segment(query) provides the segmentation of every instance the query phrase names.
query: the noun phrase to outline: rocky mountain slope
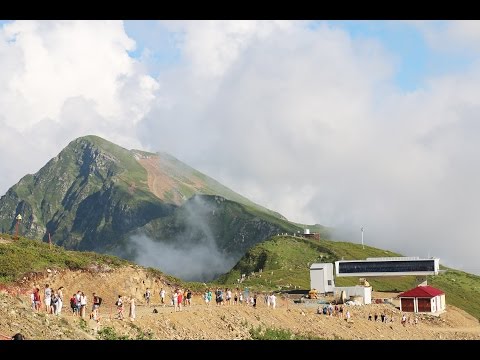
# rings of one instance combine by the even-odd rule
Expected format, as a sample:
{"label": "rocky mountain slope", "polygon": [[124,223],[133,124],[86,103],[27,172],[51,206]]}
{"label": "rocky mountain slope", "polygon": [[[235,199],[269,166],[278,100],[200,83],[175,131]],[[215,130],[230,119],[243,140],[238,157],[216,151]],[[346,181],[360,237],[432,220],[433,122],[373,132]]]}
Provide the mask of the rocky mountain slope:
{"label": "rocky mountain slope", "polygon": [[[128,150],[96,136],[86,136],[73,141],[35,174],[25,176],[0,199],[0,231],[14,233],[16,214],[21,214],[23,218],[19,228],[22,235],[47,241],[50,233],[53,242],[68,249],[86,250],[113,254],[130,259],[137,259],[136,243],[132,243],[132,236],[140,234],[157,243],[180,244],[191,247],[201,242],[206,242],[233,261],[238,260],[249,247],[277,233],[299,231],[302,225],[290,223],[281,215],[252,202],[166,153],[155,154],[137,150]],[[216,273],[221,273],[227,269],[220,267]]]}

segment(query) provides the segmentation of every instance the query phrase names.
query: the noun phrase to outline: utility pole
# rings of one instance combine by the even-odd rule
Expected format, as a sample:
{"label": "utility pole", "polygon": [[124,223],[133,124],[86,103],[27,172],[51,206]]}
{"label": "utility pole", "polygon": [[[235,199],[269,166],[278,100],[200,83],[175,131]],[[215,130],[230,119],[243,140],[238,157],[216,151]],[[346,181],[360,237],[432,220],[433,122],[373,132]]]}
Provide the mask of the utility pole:
{"label": "utility pole", "polygon": [[362,247],[364,250],[364,228],[362,225],[361,230],[361,237]]}

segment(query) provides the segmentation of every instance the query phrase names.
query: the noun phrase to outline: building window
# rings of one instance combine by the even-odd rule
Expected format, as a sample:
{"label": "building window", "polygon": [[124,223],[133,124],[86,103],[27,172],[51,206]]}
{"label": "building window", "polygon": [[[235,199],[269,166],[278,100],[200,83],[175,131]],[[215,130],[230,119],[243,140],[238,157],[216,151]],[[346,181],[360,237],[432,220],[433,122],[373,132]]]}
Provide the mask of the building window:
{"label": "building window", "polygon": [[331,286],[332,284],[332,280],[328,280],[327,282],[328,286]]}

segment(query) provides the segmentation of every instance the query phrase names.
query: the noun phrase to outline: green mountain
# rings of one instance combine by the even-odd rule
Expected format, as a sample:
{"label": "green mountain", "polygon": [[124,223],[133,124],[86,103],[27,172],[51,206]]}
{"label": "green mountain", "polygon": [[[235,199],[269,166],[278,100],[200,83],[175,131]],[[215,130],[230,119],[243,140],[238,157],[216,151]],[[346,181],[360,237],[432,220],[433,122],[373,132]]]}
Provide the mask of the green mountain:
{"label": "green mountain", "polygon": [[[236,261],[252,246],[278,233],[300,231],[304,225],[291,223],[279,214],[256,204],[166,153],[150,153],[138,150],[128,150],[96,136],[85,136],[73,141],[35,174],[25,176],[0,199],[0,232],[14,233],[16,214],[21,214],[23,218],[19,228],[22,235],[47,241],[50,233],[52,242],[68,249],[84,250],[115,254],[133,260],[138,256],[135,244],[130,241],[133,235],[144,234],[156,243],[177,244],[194,246],[207,240],[232,261]],[[218,274],[229,269],[219,268]]]}
{"label": "green mountain", "polygon": [[[243,273],[249,277],[242,282],[242,286],[248,286],[261,291],[274,290],[310,289],[310,275],[309,268],[311,263],[332,262],[339,260],[360,260],[369,257],[393,257],[402,255],[388,251],[368,246],[363,249],[361,245],[345,242],[326,240],[314,240],[288,236],[275,236],[249,249],[246,253],[231,270],[217,279],[221,284],[237,286],[237,281]],[[428,276],[428,284],[443,290],[446,295],[447,304],[451,304],[464,310],[480,320],[480,302],[473,300],[478,298],[480,294],[480,276],[441,266],[446,271],[434,276]],[[416,286],[416,276],[404,276],[402,277],[369,277],[368,280],[375,291],[395,292],[408,290]],[[357,284],[359,279],[354,277],[335,277],[335,286],[351,286]]]}

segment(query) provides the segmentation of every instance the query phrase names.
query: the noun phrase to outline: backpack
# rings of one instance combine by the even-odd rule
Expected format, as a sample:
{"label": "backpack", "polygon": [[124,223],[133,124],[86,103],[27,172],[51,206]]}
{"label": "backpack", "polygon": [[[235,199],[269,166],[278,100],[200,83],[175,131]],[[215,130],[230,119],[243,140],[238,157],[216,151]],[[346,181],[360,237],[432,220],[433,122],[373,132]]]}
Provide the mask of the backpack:
{"label": "backpack", "polygon": [[99,306],[100,306],[102,302],[102,298],[100,297],[96,297],[98,298],[98,302],[97,302]]}

